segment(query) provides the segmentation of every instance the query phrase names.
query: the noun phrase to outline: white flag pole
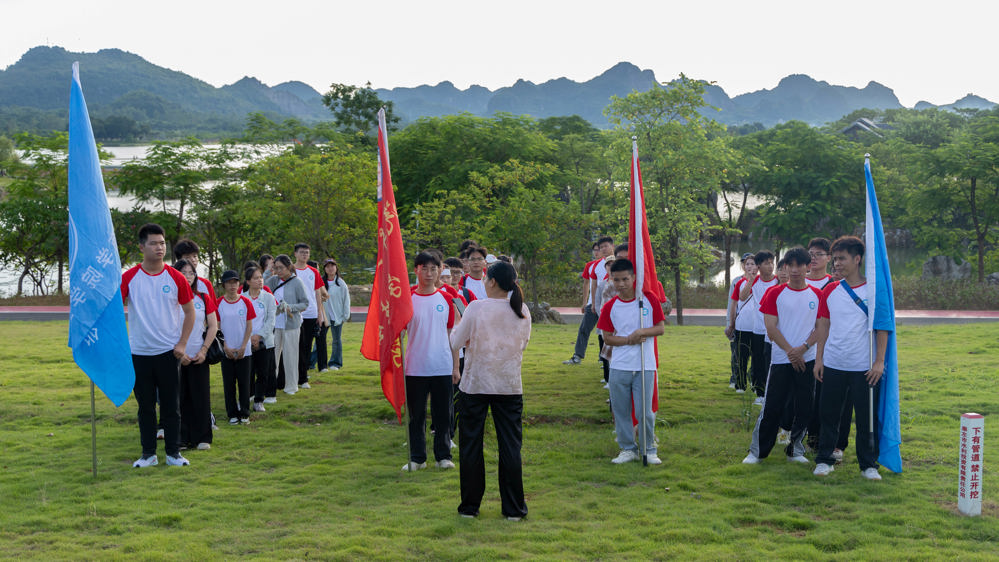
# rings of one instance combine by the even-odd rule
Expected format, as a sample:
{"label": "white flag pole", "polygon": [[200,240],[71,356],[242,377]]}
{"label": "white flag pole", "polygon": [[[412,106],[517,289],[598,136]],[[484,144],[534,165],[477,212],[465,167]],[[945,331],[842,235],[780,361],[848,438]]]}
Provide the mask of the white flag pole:
{"label": "white flag pole", "polygon": [[[631,218],[634,224],[635,240],[634,249],[636,260],[634,266],[636,270],[636,295],[639,311],[639,329],[644,329],[645,310],[644,287],[644,276],[645,272],[644,263],[644,242],[642,235],[644,228],[643,221],[644,200],[640,184],[640,173],[638,162],[637,137],[633,135],[633,151],[632,166],[634,211]],[[648,465],[647,445],[646,414],[648,407],[648,395],[645,377],[645,339],[643,338],[640,345],[641,361],[642,401],[640,414],[635,416],[641,427],[641,452],[643,467]]]}

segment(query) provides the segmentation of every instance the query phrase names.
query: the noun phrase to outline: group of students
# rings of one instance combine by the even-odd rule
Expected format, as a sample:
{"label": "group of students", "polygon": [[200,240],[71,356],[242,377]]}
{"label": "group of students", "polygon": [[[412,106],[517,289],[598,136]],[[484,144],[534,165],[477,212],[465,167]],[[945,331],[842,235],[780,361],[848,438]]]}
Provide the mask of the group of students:
{"label": "group of students", "polygon": [[609,391],[609,401],[615,425],[616,440],[621,451],[610,462],[620,464],[641,459],[651,465],[661,464],[654,432],[657,406],[657,361],[655,338],[664,333],[665,320],[664,303],[649,291],[643,291],[642,299],[636,298],[636,276],[634,264],[628,259],[629,249],[627,244],[614,246],[612,237],[601,237],[592,246],[593,260],[586,264],[581,275],[583,282],[583,317],[578,331],[573,355],[562,363],[566,365],[579,365],[585,357],[590,335],[595,327],[598,332],[599,360],[602,366],[604,387]]}
{"label": "group of students", "polygon": [[[877,403],[886,347],[887,333],[878,332],[873,345],[868,333],[867,286],[861,270],[865,249],[863,241],[854,236],[843,236],[832,243],[824,238],[813,238],[807,248],[793,247],[775,264],[776,255],[768,250],[742,256],[743,275],[732,284],[725,333],[731,342],[732,368],[729,387],[741,394],[750,388],[756,395],[755,404],[761,407],[744,464],[756,464],[767,457],[777,442],[784,444],[788,461],[807,464],[806,444],[816,452],[814,475],[827,476],[842,459],[849,437],[851,418],[856,413],[856,454],[863,477],[879,481],[877,440],[867,436],[877,433],[877,419],[871,426],[870,403]],[[831,259],[834,274],[826,272]]]}
{"label": "group of students", "polygon": [[[197,275],[200,249],[192,240],[180,240],[173,248],[174,265],[166,265],[166,238],[161,226],[151,223],[139,228],[138,241],[143,260],[122,275],[121,293],[128,310],[129,338],[135,375],[134,393],[137,403],[142,455],[132,466],[145,467],[157,465],[157,439],[163,439],[167,465],[181,466],[190,464],[180,451],[187,448],[210,449],[216,427],[210,404],[210,363],[220,362],[226,412],[230,425],[249,424],[251,411],[265,412],[264,404],[276,404],[278,388],[288,395],[310,388],[308,371],[315,363],[321,372],[343,367],[341,329],[350,316],[350,294],[334,259],[326,259],[322,274],[309,261],[311,250],[307,244],[297,244],[294,249],[295,261],[283,254],[245,263],[242,277],[236,270],[225,270],[220,279],[221,295],[217,297],[212,282]],[[326,334],[331,335],[332,351],[327,360]]]}

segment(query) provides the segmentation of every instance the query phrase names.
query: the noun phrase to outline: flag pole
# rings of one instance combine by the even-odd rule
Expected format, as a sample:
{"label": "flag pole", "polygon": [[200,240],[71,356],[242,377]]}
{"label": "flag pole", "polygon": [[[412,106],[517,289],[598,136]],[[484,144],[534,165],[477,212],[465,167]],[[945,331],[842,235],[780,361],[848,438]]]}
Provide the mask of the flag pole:
{"label": "flag pole", "polygon": [[[642,389],[642,408],[641,415],[636,417],[641,425],[642,431],[641,441],[643,466],[648,466],[646,419],[646,412],[648,408],[648,402],[645,375],[645,348],[646,342],[644,337],[640,343],[641,353],[641,371]],[[644,299],[640,294],[638,297],[640,320],[640,329],[644,329]]]}
{"label": "flag pole", "polygon": [[95,479],[97,476],[97,460],[96,437],[96,420],[95,397],[95,384],[91,379],[90,386],[90,392],[92,431],[92,474]]}
{"label": "flag pole", "polygon": [[[648,408],[647,386],[645,379],[645,337],[640,343],[641,365],[642,395],[641,414],[635,417],[641,425],[641,442],[643,466],[648,466],[646,418],[646,412]],[[637,284],[636,289],[639,311],[639,330],[644,329],[644,314],[645,310],[644,287],[644,262],[647,258],[644,254],[644,246],[638,243],[638,238],[636,233],[635,256],[641,256],[641,263],[632,264],[636,269],[636,276],[641,275],[642,283]],[[633,147],[632,164],[632,198],[634,199],[639,189],[640,176],[637,167],[637,136],[632,136]],[[644,211],[644,196],[640,205],[634,204],[633,216],[629,219],[634,222],[637,214]]]}
{"label": "flag pole", "polygon": [[[404,442],[407,446],[407,452],[406,459],[408,468],[410,465],[410,455],[412,448],[412,444],[409,439],[408,430],[410,419],[410,414],[408,406],[408,400],[406,400],[406,393],[404,384],[402,410],[405,417],[405,421],[402,425],[404,430],[405,437]],[[405,330],[399,334],[400,359],[402,364],[403,378],[405,384],[405,380],[404,366],[405,364],[405,348],[403,338],[406,333]],[[411,470],[406,472],[412,472]]]}
{"label": "flag pole", "polygon": [[[875,445],[874,407],[874,386],[868,383],[868,399],[869,413],[868,411],[869,431],[868,440],[869,450],[873,452]],[[876,347],[875,344],[875,332],[872,324],[869,320],[869,370],[874,366]],[[870,153],[865,153],[865,167],[869,170]],[[868,313],[874,315],[873,310]],[[868,256],[867,259],[870,259],[874,256]],[[876,287],[876,278],[874,284]]]}

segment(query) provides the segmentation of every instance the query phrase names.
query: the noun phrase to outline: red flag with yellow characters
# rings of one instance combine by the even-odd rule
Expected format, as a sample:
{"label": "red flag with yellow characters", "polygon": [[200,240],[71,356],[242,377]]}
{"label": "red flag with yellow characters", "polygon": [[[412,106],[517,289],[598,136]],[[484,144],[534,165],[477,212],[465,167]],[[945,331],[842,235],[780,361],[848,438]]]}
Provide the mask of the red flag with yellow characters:
{"label": "red flag with yellow characters", "polygon": [[368,359],[380,361],[381,382],[384,395],[393,407],[401,424],[403,406],[405,402],[405,384],[400,334],[406,328],[413,314],[408,270],[391,179],[385,113],[383,108],[379,111],[378,148],[378,240],[377,261],[371,297],[365,325],[361,348],[362,355]]}

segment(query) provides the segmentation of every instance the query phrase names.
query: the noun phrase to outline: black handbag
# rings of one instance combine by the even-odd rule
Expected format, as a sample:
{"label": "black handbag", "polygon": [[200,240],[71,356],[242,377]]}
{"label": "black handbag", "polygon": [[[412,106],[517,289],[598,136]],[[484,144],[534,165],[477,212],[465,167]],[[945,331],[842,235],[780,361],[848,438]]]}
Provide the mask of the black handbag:
{"label": "black handbag", "polygon": [[[224,337],[221,329],[218,329],[214,339],[210,341],[205,340],[205,345],[207,345],[206,357],[205,362],[210,365],[218,364],[225,357],[224,352]],[[207,330],[203,335],[203,339],[207,334]]]}

